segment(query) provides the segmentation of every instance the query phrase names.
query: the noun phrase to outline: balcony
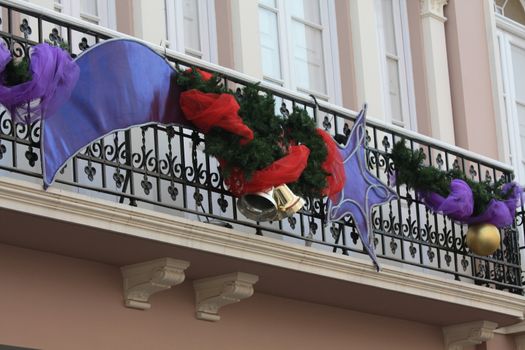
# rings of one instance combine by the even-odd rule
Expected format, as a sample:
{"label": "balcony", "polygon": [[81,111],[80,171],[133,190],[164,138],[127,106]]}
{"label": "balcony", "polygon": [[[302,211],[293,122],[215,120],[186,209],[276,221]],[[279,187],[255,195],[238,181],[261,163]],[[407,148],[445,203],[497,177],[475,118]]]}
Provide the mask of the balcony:
{"label": "balcony", "polygon": [[[174,125],[148,125],[114,133],[91,144],[70,160],[60,173],[53,187],[79,193],[108,201],[126,204],[221,227],[250,236],[261,236],[330,253],[367,259],[352,220],[329,223],[325,221],[325,202],[308,200],[306,206],[291,218],[279,222],[257,223],[244,218],[237,209],[235,199],[224,186],[216,160],[203,153],[203,135],[192,129]],[[517,215],[516,226],[503,230],[501,248],[491,257],[481,257],[470,253],[463,243],[467,228],[430,211],[416,199],[414,193],[398,186],[399,199],[375,210],[373,216],[376,250],[383,265],[399,267],[470,284],[486,286],[516,294],[523,294],[519,236],[525,213],[522,209]],[[444,169],[459,168],[476,181],[503,179],[510,180],[512,169],[504,164],[440,142],[431,138],[369,118],[367,130],[367,156],[369,169],[386,183],[392,166],[388,156],[395,142],[404,138],[412,149],[423,149],[431,165]],[[2,16],[0,35],[16,57],[27,55],[29,48],[39,42],[66,43],[73,56],[100,42],[117,37],[127,37],[122,34],[13,1],[5,1],[1,4]],[[0,171],[3,176],[41,183],[39,122],[28,125],[14,123],[5,110],[0,113]],[[260,90],[275,97],[281,114],[286,116],[293,107],[305,108],[320,127],[332,134],[348,134],[354,122],[356,113],[273,85],[261,83]],[[257,81],[249,76],[149,44],[170,62],[181,67],[194,66],[217,73],[229,87],[238,88]]]}

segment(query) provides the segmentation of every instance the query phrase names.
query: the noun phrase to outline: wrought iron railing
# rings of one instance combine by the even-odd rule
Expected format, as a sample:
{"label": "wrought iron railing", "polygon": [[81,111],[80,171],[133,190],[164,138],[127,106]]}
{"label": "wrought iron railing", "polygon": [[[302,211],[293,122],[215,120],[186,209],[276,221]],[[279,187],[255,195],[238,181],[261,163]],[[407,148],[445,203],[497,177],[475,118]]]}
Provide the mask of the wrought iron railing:
{"label": "wrought iron railing", "polygon": [[[304,209],[287,220],[269,223],[256,223],[245,218],[237,211],[235,199],[224,186],[216,160],[202,153],[203,136],[193,129],[174,125],[148,125],[114,133],[93,143],[68,162],[57,178],[56,185],[97,196],[224,226],[248,233],[268,236],[331,251],[335,254],[356,255],[363,254],[363,249],[351,218],[328,224],[325,219],[325,202],[309,199]],[[501,248],[491,257],[478,257],[469,252],[464,243],[466,228],[428,210],[415,197],[414,193],[398,186],[399,199],[376,209],[373,214],[373,224],[377,253],[384,262],[388,261],[465,281],[522,294],[522,284],[518,230],[514,227],[503,230]],[[74,56],[99,42],[124,35],[23,3],[14,1],[0,1],[2,19],[0,35],[16,57],[25,56],[32,45],[47,40],[55,44],[66,43]],[[474,180],[511,179],[511,172],[508,166],[426,137],[372,120],[367,127],[368,167],[386,183],[392,167],[388,155],[395,141],[406,139],[410,148],[424,150],[431,165],[444,169],[461,168]],[[14,123],[4,110],[0,115],[0,169],[5,175],[41,178],[39,146],[40,127],[38,123],[27,125]],[[260,87],[262,92],[272,94],[278,102],[278,113],[286,116],[294,105],[306,109],[320,126],[332,134],[348,134],[354,121],[355,113],[294,92],[262,83]],[[151,45],[171,62],[183,66],[195,65],[219,73],[225,84],[233,88],[252,84],[254,80],[242,74]]]}

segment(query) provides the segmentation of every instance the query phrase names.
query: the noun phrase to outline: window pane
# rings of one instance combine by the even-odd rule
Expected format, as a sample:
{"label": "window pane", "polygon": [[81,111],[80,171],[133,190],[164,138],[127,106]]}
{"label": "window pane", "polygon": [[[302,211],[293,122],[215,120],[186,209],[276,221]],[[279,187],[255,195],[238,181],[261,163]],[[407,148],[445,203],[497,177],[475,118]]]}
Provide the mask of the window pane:
{"label": "window pane", "polygon": [[266,76],[281,80],[280,54],[279,49],[277,14],[271,11],[259,7],[259,26],[262,63],[263,72]]}
{"label": "window pane", "polygon": [[199,26],[199,21],[198,17],[199,13],[198,4],[197,0],[184,0],[184,40],[185,48],[194,50],[201,51],[200,35]]}
{"label": "window pane", "polygon": [[290,4],[291,15],[300,18],[317,24],[321,24],[320,15],[320,9],[318,0],[286,0],[286,3]]}
{"label": "window pane", "polygon": [[516,106],[519,122],[519,130],[521,145],[522,155],[525,155],[525,106],[518,103],[517,102]]}
{"label": "window pane", "polygon": [[97,0],[81,0],[81,12],[85,14],[96,16],[98,16],[98,11]]}
{"label": "window pane", "polygon": [[516,46],[512,46],[511,48],[512,64],[515,88],[516,99],[521,102],[525,104],[525,79],[521,78],[525,76],[525,50]]}
{"label": "window pane", "polygon": [[387,64],[389,93],[391,110],[391,116],[392,120],[397,121],[403,123],[404,121],[402,111],[400,86],[399,69],[399,62],[395,59],[387,58]]}
{"label": "window pane", "polygon": [[276,8],[276,5],[275,0],[260,0],[259,3],[265,5],[269,7]]}
{"label": "window pane", "polygon": [[383,27],[385,46],[386,52],[393,55],[397,55],[396,42],[395,32],[394,17],[392,0],[381,0],[382,11]]}
{"label": "window pane", "polygon": [[321,30],[308,26],[296,21],[292,21],[292,39],[293,61],[295,73],[295,77],[298,86],[304,88],[322,93],[326,93],[326,87],[324,67],[323,56],[323,49],[322,34]]}

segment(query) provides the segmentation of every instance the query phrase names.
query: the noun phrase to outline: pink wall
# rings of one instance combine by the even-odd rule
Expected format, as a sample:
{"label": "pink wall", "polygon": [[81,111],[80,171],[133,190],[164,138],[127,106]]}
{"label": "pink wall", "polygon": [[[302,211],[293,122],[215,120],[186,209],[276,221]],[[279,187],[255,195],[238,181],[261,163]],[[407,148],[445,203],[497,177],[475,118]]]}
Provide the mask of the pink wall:
{"label": "pink wall", "polygon": [[116,8],[116,12],[117,30],[120,32],[125,33],[130,35],[134,35],[133,20],[133,1],[116,1],[115,4]]}
{"label": "pink wall", "polygon": [[451,85],[451,90],[456,144],[462,147],[498,160],[498,152],[496,128],[496,117],[494,113],[492,90],[484,16],[483,2],[474,0],[450,0],[445,8],[445,15],[448,19],[445,23],[447,43],[447,48]]}
{"label": "pink wall", "polygon": [[490,340],[483,344],[477,346],[475,350],[515,350],[516,346],[514,340],[512,336],[506,336],[498,334],[495,334],[493,339]]}
{"label": "pink wall", "polygon": [[218,57],[218,64],[228,68],[234,68],[234,64],[232,28],[231,0],[215,0],[216,26]]}
{"label": "pink wall", "polygon": [[354,57],[350,22],[350,5],[348,1],[335,1],[338,41],[338,45],[340,68],[340,75],[342,94],[342,105],[348,109],[357,110],[360,108],[359,103],[363,103],[357,100],[356,76],[355,75],[353,57]]}
{"label": "pink wall", "polygon": [[[0,344],[4,344],[47,349],[211,349],[304,349],[342,349],[443,350],[441,330],[437,327],[278,297],[256,293],[253,297],[240,303],[225,307],[221,312],[222,320],[216,323],[195,320],[193,313],[193,294],[191,284],[187,282],[168,291],[159,293],[152,298],[152,309],[148,311],[131,310],[122,306],[121,281],[119,267],[4,245],[0,245],[0,311]],[[386,304],[389,300],[377,300]],[[356,294],[348,298],[359,298]]]}

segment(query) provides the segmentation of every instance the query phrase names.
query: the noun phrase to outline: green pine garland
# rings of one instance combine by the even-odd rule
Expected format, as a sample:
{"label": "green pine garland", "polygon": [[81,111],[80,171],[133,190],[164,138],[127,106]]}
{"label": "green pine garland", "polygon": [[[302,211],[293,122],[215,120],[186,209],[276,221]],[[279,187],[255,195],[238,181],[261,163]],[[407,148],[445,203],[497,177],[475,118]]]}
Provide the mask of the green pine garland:
{"label": "green pine garland", "polygon": [[326,173],[321,167],[327,155],[327,149],[322,137],[317,134],[315,123],[305,110],[295,107],[288,117],[281,117],[275,114],[275,100],[271,94],[262,94],[257,85],[249,85],[243,88],[239,97],[231,90],[226,88],[219,78],[215,75],[208,81],[203,80],[199,72],[194,69],[183,71],[179,70],[177,81],[178,85],[184,90],[195,89],[207,93],[227,93],[235,96],[240,106],[239,115],[243,121],[254,133],[254,140],[244,145],[239,144],[241,137],[230,133],[220,128],[212,128],[205,138],[205,152],[214,157],[225,161],[228,165],[223,171],[224,175],[228,176],[234,168],[242,169],[247,179],[256,171],[264,168],[286,155],[285,151],[293,142],[306,145],[311,151],[307,165],[298,181],[289,185],[292,191],[300,196],[314,198],[321,198],[323,189],[327,186]]}
{"label": "green pine garland", "polygon": [[30,62],[28,56],[24,56],[22,59],[18,60],[12,59],[6,66],[4,72],[4,84],[7,86],[14,86],[28,81],[32,79],[32,75],[30,69]]}
{"label": "green pine garland", "polygon": [[315,123],[305,110],[296,108],[293,111],[284,122],[284,128],[287,132],[289,139],[294,140],[298,143],[306,146],[310,149],[310,153],[307,165],[300,178],[297,182],[290,185],[290,189],[295,193],[302,194],[315,190],[314,197],[322,197],[322,190],[326,187],[327,183],[326,177],[328,174],[322,169],[322,165],[328,154],[326,146],[321,136],[317,134]]}
{"label": "green pine garland", "polygon": [[474,205],[473,216],[479,215],[483,213],[492,199],[503,200],[508,199],[512,192],[512,188],[505,192],[501,188],[506,183],[504,179],[497,180],[494,184],[488,180],[477,182],[467,178],[466,174],[458,169],[454,169],[447,171],[440,170],[434,167],[424,165],[426,156],[422,150],[412,151],[405,146],[404,139],[395,144],[389,158],[393,161],[395,169],[396,179],[396,183],[400,185],[404,184],[409,188],[420,191],[433,192],[445,197],[450,194],[450,184],[453,179],[460,179],[466,182],[473,192]]}

